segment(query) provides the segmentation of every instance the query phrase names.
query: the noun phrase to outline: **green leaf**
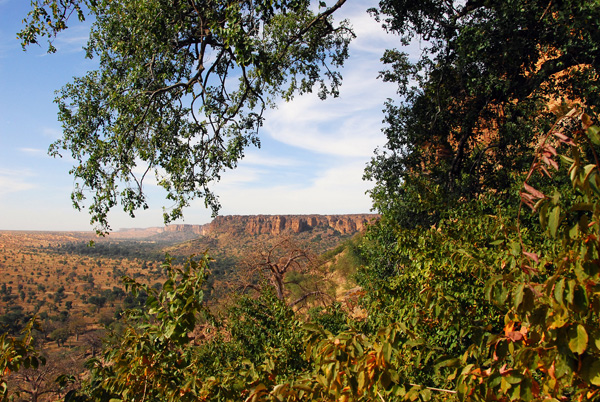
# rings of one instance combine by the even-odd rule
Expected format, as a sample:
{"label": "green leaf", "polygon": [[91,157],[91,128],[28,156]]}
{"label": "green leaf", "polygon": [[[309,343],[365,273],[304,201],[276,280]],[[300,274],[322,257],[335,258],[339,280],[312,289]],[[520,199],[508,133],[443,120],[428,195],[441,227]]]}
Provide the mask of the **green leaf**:
{"label": "green leaf", "polygon": [[589,127],[586,133],[589,139],[596,145],[600,145],[600,127],[596,126],[593,126]]}
{"label": "green leaf", "polygon": [[596,386],[600,386],[600,361],[596,359],[589,367],[589,375],[588,373],[590,383]]}
{"label": "green leaf", "polygon": [[568,334],[569,338],[569,347],[571,351],[580,355],[584,353],[587,347],[588,339],[588,335],[583,325],[579,324],[577,326],[573,326],[569,328]]}
{"label": "green leaf", "polygon": [[517,286],[517,287],[514,294],[514,308],[518,308],[523,300],[524,293],[524,289],[525,285],[522,283]]}
{"label": "green leaf", "polygon": [[521,245],[519,242],[515,241],[510,244],[511,251],[514,256],[520,256],[521,252]]}
{"label": "green leaf", "polygon": [[548,216],[548,228],[550,233],[552,237],[556,237],[559,225],[560,225],[561,210],[560,206],[555,206],[551,211]]}
{"label": "green leaf", "polygon": [[565,280],[566,279],[562,278],[555,284],[554,291],[554,297],[557,302],[561,305],[564,306],[564,299],[563,301],[564,294],[564,290]]}

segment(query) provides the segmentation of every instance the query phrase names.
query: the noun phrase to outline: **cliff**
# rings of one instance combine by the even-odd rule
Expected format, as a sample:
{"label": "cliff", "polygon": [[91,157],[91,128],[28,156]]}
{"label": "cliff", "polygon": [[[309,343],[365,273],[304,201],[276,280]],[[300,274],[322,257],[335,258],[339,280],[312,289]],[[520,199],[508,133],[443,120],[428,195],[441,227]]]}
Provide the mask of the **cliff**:
{"label": "cliff", "polygon": [[214,219],[208,228],[208,233],[221,232],[241,232],[252,235],[266,234],[271,235],[278,235],[286,233],[299,233],[313,230],[315,228],[327,230],[337,231],[342,234],[351,234],[363,230],[370,221],[376,219],[377,215],[371,214],[354,214],[350,215],[259,215],[245,216],[239,215],[225,216],[221,216]]}
{"label": "cliff", "polygon": [[134,238],[176,236],[190,238],[220,234],[257,235],[278,235],[287,233],[294,234],[311,231],[316,228],[326,231],[337,232],[341,234],[352,234],[363,230],[367,224],[379,216],[374,214],[351,214],[347,215],[239,215],[219,216],[210,223],[202,225],[186,224],[174,224],[161,228],[131,229],[123,229],[110,235],[115,238]]}

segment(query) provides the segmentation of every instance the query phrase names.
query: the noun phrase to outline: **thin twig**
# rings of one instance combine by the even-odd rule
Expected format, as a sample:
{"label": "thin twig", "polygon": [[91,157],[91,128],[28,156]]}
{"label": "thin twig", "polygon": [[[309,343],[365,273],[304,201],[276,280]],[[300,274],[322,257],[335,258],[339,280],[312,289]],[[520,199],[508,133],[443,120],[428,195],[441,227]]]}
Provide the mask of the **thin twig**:
{"label": "thin twig", "polygon": [[409,385],[418,387],[422,387],[429,390],[440,392],[444,392],[454,394],[458,393],[457,392],[457,391],[445,389],[437,388],[433,387],[429,387],[410,383]]}

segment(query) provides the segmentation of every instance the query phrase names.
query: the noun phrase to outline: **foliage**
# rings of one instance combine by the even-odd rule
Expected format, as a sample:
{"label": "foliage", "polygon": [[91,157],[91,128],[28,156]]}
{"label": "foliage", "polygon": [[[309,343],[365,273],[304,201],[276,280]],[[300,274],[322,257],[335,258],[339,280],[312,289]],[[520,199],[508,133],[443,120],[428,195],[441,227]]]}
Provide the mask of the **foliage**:
{"label": "foliage", "polygon": [[[375,281],[368,290],[369,320],[363,328],[368,331],[382,326],[387,334],[381,342],[389,344],[391,364],[380,364],[378,369],[398,374],[382,390],[379,381],[370,385],[383,395],[428,399],[432,397],[431,391],[440,388],[445,395],[455,391],[459,400],[596,400],[599,394],[597,369],[600,352],[598,341],[600,305],[597,297],[600,269],[598,265],[598,236],[600,212],[599,169],[594,147],[599,143],[598,128],[580,129],[590,124],[586,115],[571,116],[576,123],[568,130],[557,125],[551,132],[553,141],[543,137],[534,163],[521,192],[524,202],[535,208],[539,216],[538,227],[517,224],[521,212],[500,203],[492,195],[462,206],[460,210],[453,210],[454,218],[442,220],[429,230],[396,228],[397,246],[389,256],[394,265],[392,274],[386,273],[384,281]],[[534,170],[556,179],[554,189],[541,191],[529,184],[535,180]],[[559,143],[570,145],[570,156],[558,155]],[[550,171],[558,167],[559,158],[567,166],[550,176]],[[375,280],[380,273],[376,270],[363,274]],[[572,186],[562,186],[561,175],[567,177]],[[496,214],[484,213],[496,204]],[[587,154],[591,155],[593,163],[587,161]],[[351,337],[362,336],[356,330]]]}
{"label": "foliage", "polygon": [[225,335],[216,337],[197,348],[197,362],[195,367],[201,368],[205,380],[202,395],[208,400],[243,400],[249,397],[251,391],[257,384],[272,387],[283,382],[292,381],[303,375],[310,366],[304,357],[305,332],[298,318],[286,303],[278,298],[273,288],[266,288],[258,298],[252,298],[246,295],[240,296],[231,306],[222,324]]}
{"label": "foliage", "polygon": [[164,213],[165,223],[181,217],[183,208],[195,197],[202,197],[215,214],[219,211],[219,200],[209,188],[210,183],[219,180],[222,171],[234,168],[248,145],[260,145],[258,134],[265,109],[278,97],[288,100],[295,94],[311,92],[316,85],[321,98],[338,93],[341,77],[335,69],[343,64],[352,34],[345,22],[334,28],[330,16],[346,1],[342,0],[317,14],[313,13],[308,0],[275,2],[264,0],[232,1],[228,0],[184,1],[41,0],[33,2],[24,30],[19,34],[24,46],[38,41],[38,37],[51,37],[66,28],[66,20],[74,11],[83,19],[86,12],[94,19],[86,51],[87,57],[99,57],[100,68],[64,86],[56,99],[63,128],[63,137],[50,146],[50,154],[56,156],[68,153],[77,161],[71,172],[77,181],[71,199],[78,210],[84,206],[85,192],[92,191],[93,199],[89,207],[93,222],[102,233],[108,230],[107,213],[120,201],[124,210],[132,216],[137,209],[148,207],[142,187],[147,175],[153,174],[175,206]]}
{"label": "foliage", "polygon": [[6,332],[10,334],[14,335],[22,331],[26,326],[27,322],[28,322],[33,318],[28,314],[24,314],[22,306],[13,306],[7,313],[0,316],[0,328],[2,332]]}
{"label": "foliage", "polygon": [[66,400],[129,400],[141,397],[147,400],[165,401],[182,400],[194,400],[190,389],[194,380],[189,375],[192,352],[189,347],[190,341],[188,334],[192,332],[197,322],[197,315],[202,309],[202,287],[205,277],[204,268],[209,258],[205,256],[198,261],[190,258],[183,268],[173,267],[168,258],[163,266],[168,274],[160,292],[147,285],[142,285],[129,278],[124,278],[126,287],[135,295],[143,291],[148,295],[145,309],[133,309],[126,312],[127,326],[121,335],[116,334],[112,345],[108,347],[102,359],[97,358],[91,359],[88,364],[92,378],[86,389],[78,395],[73,391],[67,396]]}
{"label": "foliage", "polygon": [[[600,166],[597,158],[590,164],[582,153],[588,144],[595,156],[595,146],[600,144],[597,125],[585,130],[574,131],[572,139],[557,131],[552,133],[562,142],[570,145],[570,156],[559,155],[569,175],[576,196],[566,198],[564,193],[557,191],[551,196],[547,196],[525,183],[523,193],[524,201],[530,201],[532,195],[539,200],[533,207],[539,212],[541,228],[545,230],[546,240],[535,249],[521,252],[530,260],[528,265],[514,267],[506,275],[497,275],[486,284],[486,292],[488,300],[505,306],[504,331],[487,337],[486,342],[468,351],[473,362],[460,368],[457,390],[463,399],[484,400],[493,394],[501,394],[505,400],[531,400],[536,399],[569,400],[600,400],[600,300],[598,296],[600,277],[599,255],[600,207]],[[547,173],[550,166],[557,166],[555,147],[543,143],[540,154],[544,156],[535,164]],[[583,123],[589,121],[584,114]]]}
{"label": "foliage", "polygon": [[[167,272],[167,279],[160,290],[139,283],[125,277],[127,288],[135,293],[143,292],[148,295],[145,307],[125,311],[125,327],[104,346],[104,356],[90,359],[87,364],[91,380],[80,390],[71,391],[66,397],[66,401],[109,400],[134,400],[161,401],[232,400],[248,393],[253,384],[258,382],[271,385],[294,378],[307,369],[308,363],[303,357],[305,333],[293,311],[276,294],[274,289],[268,288],[257,298],[242,296],[236,299],[224,318],[213,317],[202,303],[208,258],[204,256],[200,261],[189,259],[184,268],[173,267],[168,258],[163,266]],[[205,316],[200,320],[199,313]]]}
{"label": "foliage", "polygon": [[8,401],[9,391],[7,385],[6,378],[8,375],[21,369],[35,368],[46,363],[45,358],[36,351],[33,346],[32,330],[36,327],[37,323],[34,317],[26,326],[18,338],[12,337],[6,332],[0,335],[0,400],[4,401]]}
{"label": "foliage", "polygon": [[348,322],[349,318],[347,314],[343,309],[341,303],[335,302],[325,308],[319,307],[314,307],[308,310],[308,321],[313,323],[326,330],[334,334],[336,334],[349,329]]}

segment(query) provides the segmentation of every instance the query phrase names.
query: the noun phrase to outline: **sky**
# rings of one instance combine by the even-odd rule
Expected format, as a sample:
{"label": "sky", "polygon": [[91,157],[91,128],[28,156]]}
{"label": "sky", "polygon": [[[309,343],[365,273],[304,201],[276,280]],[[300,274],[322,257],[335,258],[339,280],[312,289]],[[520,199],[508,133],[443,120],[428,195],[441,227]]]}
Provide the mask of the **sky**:
{"label": "sky", "polygon": [[[224,173],[221,180],[213,186],[222,206],[220,215],[291,214],[337,214],[370,213],[372,204],[367,192],[374,184],[362,180],[364,168],[374,154],[375,149],[386,144],[382,131],[384,100],[396,97],[396,86],[377,79],[378,72],[382,69],[380,59],[385,49],[399,46],[399,38],[388,34],[366,13],[366,9],[375,5],[375,1],[349,0],[336,14],[336,19],[349,18],[357,36],[351,45],[350,58],[342,70],[343,82],[339,97],[321,101],[315,93],[301,96],[288,103],[279,102],[277,108],[267,111],[265,123],[260,133],[262,148],[248,148],[244,159],[235,170]],[[70,196],[75,181],[68,173],[72,162],[69,158],[54,158],[47,155],[48,146],[62,135],[53,93],[74,77],[83,75],[95,66],[95,61],[85,60],[82,48],[87,40],[89,24],[74,24],[53,42],[58,50],[55,54],[47,54],[44,47],[31,46],[24,52],[16,36],[30,3],[22,0],[0,0],[0,230],[93,230],[87,210],[79,212],[72,207]],[[170,208],[163,190],[149,183],[144,189],[149,196],[150,209],[136,213],[135,220],[117,210],[108,215],[112,230],[163,226],[163,207]],[[205,208],[203,200],[195,200],[184,212],[184,219],[174,223],[203,224],[211,221],[211,211]]]}

